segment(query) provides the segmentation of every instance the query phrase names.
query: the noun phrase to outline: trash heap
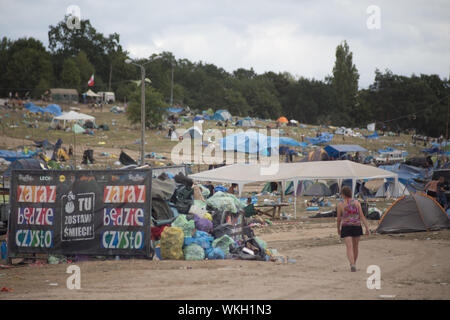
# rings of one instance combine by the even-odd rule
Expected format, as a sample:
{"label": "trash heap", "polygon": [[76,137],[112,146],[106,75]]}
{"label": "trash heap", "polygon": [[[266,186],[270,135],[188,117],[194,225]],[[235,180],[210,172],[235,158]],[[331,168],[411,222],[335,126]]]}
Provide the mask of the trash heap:
{"label": "trash heap", "polygon": [[267,261],[280,261],[276,250],[269,249],[264,241],[255,236],[245,216],[244,205],[238,198],[231,194],[220,191],[214,193],[213,186],[194,185],[193,180],[180,173],[174,176],[164,173],[152,180],[152,218],[153,226],[151,230],[151,235],[155,245],[156,256],[163,260],[180,260],[233,259]]}

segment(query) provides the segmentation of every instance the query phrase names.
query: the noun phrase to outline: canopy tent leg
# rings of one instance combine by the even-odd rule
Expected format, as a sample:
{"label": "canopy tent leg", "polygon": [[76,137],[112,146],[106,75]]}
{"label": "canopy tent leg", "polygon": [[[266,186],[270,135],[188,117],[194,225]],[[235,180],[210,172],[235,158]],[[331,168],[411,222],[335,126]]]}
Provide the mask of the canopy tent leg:
{"label": "canopy tent leg", "polygon": [[352,179],[352,197],[356,196],[355,195],[356,183],[356,179]]}
{"label": "canopy tent leg", "polygon": [[241,197],[244,186],[244,184],[238,184],[239,193],[239,197]]}
{"label": "canopy tent leg", "polygon": [[294,190],[295,190],[294,197],[294,217],[296,220],[297,216],[297,208],[296,204],[297,200],[297,194],[298,180],[294,180],[293,182],[295,187]]}

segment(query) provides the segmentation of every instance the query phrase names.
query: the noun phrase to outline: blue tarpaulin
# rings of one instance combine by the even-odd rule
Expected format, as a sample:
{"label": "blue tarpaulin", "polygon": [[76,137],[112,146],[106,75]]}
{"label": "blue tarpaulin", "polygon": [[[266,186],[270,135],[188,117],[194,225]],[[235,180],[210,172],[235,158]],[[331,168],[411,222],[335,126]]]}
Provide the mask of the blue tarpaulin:
{"label": "blue tarpaulin", "polygon": [[368,151],[364,148],[358,145],[328,145],[323,149],[327,152],[329,156],[334,157],[339,157],[339,156],[348,152],[366,152]]}
{"label": "blue tarpaulin", "polygon": [[40,113],[38,112],[45,113],[49,113],[55,116],[59,116],[62,115],[61,109],[59,105],[53,104],[48,105],[46,108],[44,108],[37,106],[30,102],[30,103],[25,104],[25,108],[29,111],[33,113]]}
{"label": "blue tarpaulin", "polygon": [[296,146],[301,147],[303,148],[307,146],[308,144],[304,142],[299,142],[293,139],[294,138],[286,137],[279,137],[279,144],[282,145]]}
{"label": "blue tarpaulin", "polygon": [[309,141],[308,142],[314,145],[317,144],[321,144],[330,142],[332,140],[334,135],[333,134],[325,133],[320,133],[322,134],[318,137],[315,137],[311,138],[307,137],[305,138]]}
{"label": "blue tarpaulin", "polygon": [[167,111],[173,113],[178,113],[184,110],[185,109],[179,108],[167,108]]}
{"label": "blue tarpaulin", "polygon": [[0,150],[0,158],[3,158],[8,161],[12,162],[19,159],[24,159],[31,158],[34,154],[34,152],[30,151],[26,154],[21,152],[17,152],[8,150]]}

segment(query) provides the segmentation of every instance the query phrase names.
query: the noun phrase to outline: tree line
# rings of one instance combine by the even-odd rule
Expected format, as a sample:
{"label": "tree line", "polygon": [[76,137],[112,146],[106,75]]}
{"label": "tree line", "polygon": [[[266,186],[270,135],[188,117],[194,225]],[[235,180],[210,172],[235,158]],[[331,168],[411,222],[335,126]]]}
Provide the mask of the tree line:
{"label": "tree line", "polygon": [[[176,59],[171,52],[163,52],[135,62],[140,63],[148,62],[145,66],[147,77],[152,79],[146,94],[148,121],[153,124],[160,122],[163,108],[169,106],[172,95],[174,105],[200,110],[213,109],[228,109],[233,115],[269,119],[275,119],[282,115],[308,124],[356,127],[363,128],[369,123],[377,122],[377,129],[397,131],[414,130],[419,134],[433,136],[446,135],[448,118],[450,87],[449,79],[442,79],[437,75],[416,75],[406,76],[393,74],[390,70],[376,70],[374,82],[366,89],[358,89],[359,74],[347,42],[344,41],[337,45],[335,65],[329,76],[322,80],[297,78],[287,72],[278,73],[268,72],[259,75],[252,69],[239,68],[231,73],[211,63],[189,61],[185,59]],[[79,29],[68,29],[65,18],[56,24],[49,26],[48,38],[49,44],[47,49],[40,40],[32,38],[9,39],[5,37],[0,41],[0,95],[6,97],[11,93],[38,99],[48,88],[76,88],[80,94],[89,88],[87,83],[91,75],[95,75],[94,91],[114,91],[118,100],[130,102],[130,121],[139,121],[140,92],[134,81],[140,80],[140,69],[133,65],[124,63],[130,54],[121,47],[119,34],[115,33],[106,36],[96,30],[88,20],[81,20]]]}

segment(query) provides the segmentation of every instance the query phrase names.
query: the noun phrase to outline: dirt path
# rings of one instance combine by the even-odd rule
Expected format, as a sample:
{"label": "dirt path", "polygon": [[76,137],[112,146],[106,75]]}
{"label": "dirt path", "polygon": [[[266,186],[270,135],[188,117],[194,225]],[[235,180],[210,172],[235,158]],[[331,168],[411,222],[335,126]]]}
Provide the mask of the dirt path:
{"label": "dirt path", "polygon": [[[450,242],[446,237],[440,238],[440,233],[432,233],[432,240],[414,240],[415,234],[406,239],[384,236],[374,236],[361,242],[361,249],[357,273],[350,273],[345,254],[345,247],[339,240],[331,224],[318,225],[310,229],[306,228],[302,232],[297,228],[287,231],[262,234],[261,238],[267,241],[268,245],[297,262],[284,264],[269,262],[236,261],[226,260],[193,262],[189,261],[156,261],[136,260],[102,261],[77,263],[81,270],[81,290],[70,290],[66,288],[67,264],[18,267],[0,270],[0,287],[12,287],[14,292],[0,293],[0,299],[273,299],[382,299],[380,295],[392,296],[396,299],[450,299]],[[369,274],[365,272],[369,265],[378,265],[381,269],[381,290],[368,290],[366,283]],[[443,231],[446,236],[449,231]]]}

